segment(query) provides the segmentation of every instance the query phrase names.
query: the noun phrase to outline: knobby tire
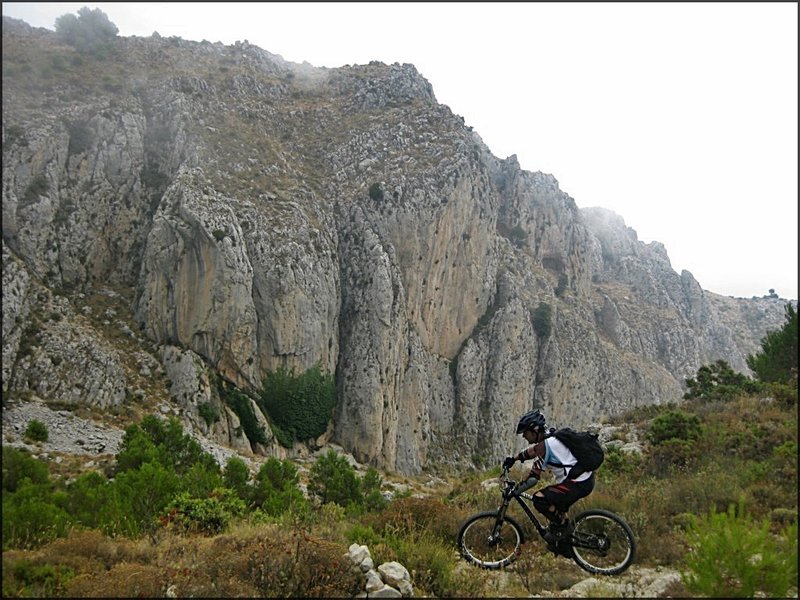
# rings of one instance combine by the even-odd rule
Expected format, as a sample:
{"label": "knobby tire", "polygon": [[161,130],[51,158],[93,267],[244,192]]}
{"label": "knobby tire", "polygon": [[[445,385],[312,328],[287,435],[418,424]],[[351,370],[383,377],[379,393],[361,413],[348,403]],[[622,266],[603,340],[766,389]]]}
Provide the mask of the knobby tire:
{"label": "knobby tire", "polygon": [[625,571],[635,560],[636,543],[631,529],[625,521],[612,512],[600,509],[591,509],[578,514],[574,521],[574,530],[571,536],[573,560],[583,569],[593,574],[608,575],[617,575]]}
{"label": "knobby tire", "polygon": [[519,523],[509,516],[505,516],[499,531],[499,537],[495,540],[490,539],[497,520],[498,511],[486,511],[474,515],[465,521],[461,527],[457,536],[457,543],[460,553],[466,560],[486,569],[500,569],[512,563],[518,558],[524,539],[523,530]]}

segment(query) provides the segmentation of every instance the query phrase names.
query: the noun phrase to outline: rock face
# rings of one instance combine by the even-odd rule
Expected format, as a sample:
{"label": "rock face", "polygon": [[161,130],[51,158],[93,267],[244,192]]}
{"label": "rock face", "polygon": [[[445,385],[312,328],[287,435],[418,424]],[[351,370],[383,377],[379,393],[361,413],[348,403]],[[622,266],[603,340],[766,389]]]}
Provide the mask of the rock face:
{"label": "rock face", "polygon": [[[457,468],[496,460],[516,445],[512,430],[519,413],[541,406],[554,424],[583,425],[634,406],[680,400],[683,382],[701,366],[722,358],[741,371],[767,331],[783,326],[785,301],[777,298],[733,299],[707,292],[688,272],[675,273],[662,244],[643,244],[620,217],[602,209],[580,209],[552,175],[523,171],[514,156],[498,160],[464,121],[436,101],[431,85],[410,65],[374,63],[330,69],[293,64],[245,42],[229,46],[170,38],[117,38],[105,55],[81,55],[48,31],[3,19],[3,402],[37,398],[60,405],[91,405],[101,412],[138,403],[170,402],[194,430],[244,452],[284,454],[271,435],[266,443],[245,438],[238,416],[221,400],[219,381],[256,394],[265,375],[280,367],[302,371],[317,364],[335,375],[338,397],[329,436],[364,463],[411,474],[442,460]],[[255,403],[258,422],[270,427]]]}

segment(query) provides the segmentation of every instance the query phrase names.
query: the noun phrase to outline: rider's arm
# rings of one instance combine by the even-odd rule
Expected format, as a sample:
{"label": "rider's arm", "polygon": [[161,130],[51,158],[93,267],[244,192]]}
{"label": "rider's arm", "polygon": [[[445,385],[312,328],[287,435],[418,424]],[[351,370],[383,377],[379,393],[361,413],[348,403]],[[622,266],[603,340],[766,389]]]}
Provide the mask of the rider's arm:
{"label": "rider's arm", "polygon": [[533,459],[533,463],[531,469],[529,477],[533,477],[540,478],[545,463],[544,461],[546,450],[545,442],[539,442],[539,443],[532,445],[521,451],[517,457],[519,461],[523,461]]}

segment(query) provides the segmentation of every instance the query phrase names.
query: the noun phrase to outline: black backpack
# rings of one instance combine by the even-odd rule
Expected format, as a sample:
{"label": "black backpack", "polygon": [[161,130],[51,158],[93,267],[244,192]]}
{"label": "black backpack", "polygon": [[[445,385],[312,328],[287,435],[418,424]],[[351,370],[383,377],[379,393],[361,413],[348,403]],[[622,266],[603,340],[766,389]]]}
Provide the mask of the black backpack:
{"label": "black backpack", "polygon": [[562,428],[550,434],[567,446],[567,447],[577,459],[577,464],[573,466],[568,475],[570,478],[574,478],[587,471],[593,471],[601,465],[604,459],[604,451],[598,439],[598,435],[587,431],[581,432],[574,431],[570,428]]}

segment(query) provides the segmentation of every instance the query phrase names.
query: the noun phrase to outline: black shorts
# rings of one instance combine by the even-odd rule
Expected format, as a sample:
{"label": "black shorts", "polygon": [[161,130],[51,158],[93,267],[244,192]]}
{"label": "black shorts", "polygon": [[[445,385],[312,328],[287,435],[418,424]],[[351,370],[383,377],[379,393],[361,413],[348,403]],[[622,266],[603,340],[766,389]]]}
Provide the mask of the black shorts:
{"label": "black shorts", "polygon": [[577,481],[566,479],[561,483],[545,487],[541,491],[548,503],[555,506],[560,512],[566,513],[571,505],[592,492],[595,482],[595,477],[593,473],[589,478],[583,481]]}

